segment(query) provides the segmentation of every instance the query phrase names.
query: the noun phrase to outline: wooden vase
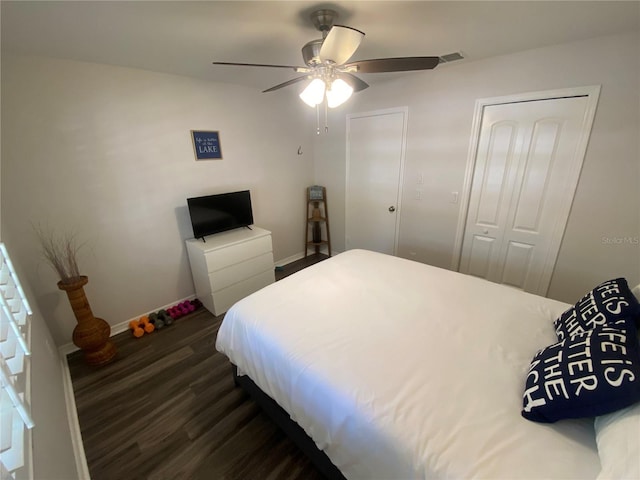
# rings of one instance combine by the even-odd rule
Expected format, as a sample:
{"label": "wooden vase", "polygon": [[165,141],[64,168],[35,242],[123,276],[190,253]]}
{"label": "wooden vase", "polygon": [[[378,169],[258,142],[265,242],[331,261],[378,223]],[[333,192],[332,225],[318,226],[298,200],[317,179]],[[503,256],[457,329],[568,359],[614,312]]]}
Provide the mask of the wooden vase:
{"label": "wooden vase", "polygon": [[100,366],[110,362],[116,355],[116,347],[110,340],[110,325],[103,319],[94,317],[84,291],[83,286],[88,283],[88,276],[81,276],[71,283],[58,282],[57,287],[66,292],[72,309],[77,321],[72,337],[73,343],[83,351],[85,362],[90,365]]}

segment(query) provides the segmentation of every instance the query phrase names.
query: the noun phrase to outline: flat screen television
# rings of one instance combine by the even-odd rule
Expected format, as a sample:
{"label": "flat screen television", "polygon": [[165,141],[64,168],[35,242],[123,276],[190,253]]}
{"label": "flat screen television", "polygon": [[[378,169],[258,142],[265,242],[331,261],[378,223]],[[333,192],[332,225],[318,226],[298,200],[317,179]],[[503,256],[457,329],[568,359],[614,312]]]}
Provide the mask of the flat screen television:
{"label": "flat screen television", "polygon": [[204,239],[205,236],[237,228],[248,227],[253,224],[250,190],[190,198],[187,199],[194,237]]}

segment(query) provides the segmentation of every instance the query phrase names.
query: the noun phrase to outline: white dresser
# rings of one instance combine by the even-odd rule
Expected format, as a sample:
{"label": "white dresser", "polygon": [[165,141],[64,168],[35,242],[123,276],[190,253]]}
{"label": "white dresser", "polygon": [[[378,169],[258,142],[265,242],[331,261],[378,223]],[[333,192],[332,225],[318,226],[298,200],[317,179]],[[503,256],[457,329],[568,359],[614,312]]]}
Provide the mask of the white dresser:
{"label": "white dresser", "polygon": [[251,230],[245,228],[232,230],[205,237],[205,243],[200,239],[188,239],[186,245],[197,296],[208,310],[217,316],[227,311],[234,303],[267,285],[275,282],[271,232],[252,225]]}

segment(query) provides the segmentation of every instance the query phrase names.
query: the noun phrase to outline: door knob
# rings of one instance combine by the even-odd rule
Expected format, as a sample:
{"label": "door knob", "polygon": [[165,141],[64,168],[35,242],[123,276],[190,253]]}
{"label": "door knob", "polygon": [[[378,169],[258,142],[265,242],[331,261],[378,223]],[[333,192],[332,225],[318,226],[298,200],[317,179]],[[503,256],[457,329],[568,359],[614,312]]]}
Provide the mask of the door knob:
{"label": "door knob", "polygon": [[488,229],[484,229],[483,231],[483,235],[484,233],[485,235],[489,234],[489,230]]}
{"label": "door knob", "polygon": [[395,207],[394,206],[390,206],[388,210],[390,211],[388,212],[393,212],[395,211]]}

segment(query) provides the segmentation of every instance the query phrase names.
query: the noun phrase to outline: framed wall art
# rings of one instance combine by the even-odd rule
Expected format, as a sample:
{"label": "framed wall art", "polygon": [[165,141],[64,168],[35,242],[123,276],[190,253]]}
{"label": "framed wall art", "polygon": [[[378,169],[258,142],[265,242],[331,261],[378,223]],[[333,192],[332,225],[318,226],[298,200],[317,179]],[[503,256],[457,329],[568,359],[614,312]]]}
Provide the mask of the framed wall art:
{"label": "framed wall art", "polygon": [[196,160],[223,159],[222,155],[219,135],[219,131],[209,131],[191,130],[191,133]]}

